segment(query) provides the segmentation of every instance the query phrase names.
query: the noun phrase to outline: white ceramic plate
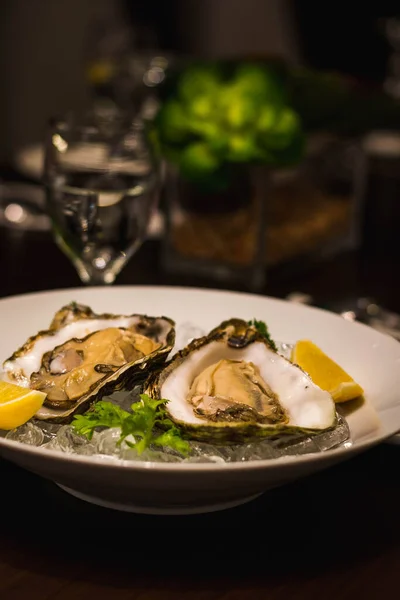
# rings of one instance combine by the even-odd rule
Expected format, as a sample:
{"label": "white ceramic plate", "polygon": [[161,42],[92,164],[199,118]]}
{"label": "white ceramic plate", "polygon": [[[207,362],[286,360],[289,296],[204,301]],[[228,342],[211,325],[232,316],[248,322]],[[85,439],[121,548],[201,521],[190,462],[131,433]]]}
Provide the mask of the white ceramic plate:
{"label": "white ceramic plate", "polygon": [[348,416],[353,444],[350,448],[340,448],[321,453],[270,460],[223,464],[127,463],[106,462],[92,457],[68,455],[0,438],[0,455],[31,471],[56,482],[69,492],[85,500],[118,509],[159,514],[193,513],[225,508],[248,500],[264,491],[325,468],[355,455],[400,431],[400,343],[391,338],[361,324],[349,322],[334,314],[311,307],[255,295],[172,287],[115,287],[103,288],[81,288],[18,296],[0,300],[0,359],[6,358],[32,334],[47,327],[54,313],[63,305],[73,300],[88,304],[96,311],[123,313],[143,312],[152,315],[167,315],[175,320],[178,326],[191,321],[207,331],[228,317],[257,318],[268,322],[273,338],[291,343],[301,338],[310,338],[352,374],[365,390],[366,402]]}

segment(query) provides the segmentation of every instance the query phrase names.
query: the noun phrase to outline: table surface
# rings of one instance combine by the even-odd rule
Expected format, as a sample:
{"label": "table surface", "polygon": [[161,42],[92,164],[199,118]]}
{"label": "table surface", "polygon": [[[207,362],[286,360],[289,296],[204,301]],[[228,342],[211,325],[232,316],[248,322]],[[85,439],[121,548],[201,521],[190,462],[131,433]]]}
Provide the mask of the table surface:
{"label": "table surface", "polygon": [[[93,506],[71,497],[50,482],[1,460],[0,541],[0,599],[61,600],[74,599],[152,600],[181,598],[186,600],[293,599],[382,598],[395,597],[399,582],[400,560],[400,484],[397,461],[400,457],[400,447],[383,444],[340,465],[292,484],[271,491],[246,505],[221,512],[195,516],[161,517],[122,513]],[[400,285],[397,278],[398,260],[376,261],[361,268],[358,254],[349,253],[301,273],[286,275],[272,271],[263,294],[281,297],[294,290],[312,294],[320,305],[328,306],[346,296],[371,294],[391,309],[400,311]],[[79,286],[79,280],[72,266],[47,234],[18,232],[0,228],[0,297],[32,291]],[[193,277],[173,276],[162,273],[159,264],[160,247],[155,240],[144,244],[118,278],[118,284],[162,284],[218,287],[215,282],[197,280]]]}

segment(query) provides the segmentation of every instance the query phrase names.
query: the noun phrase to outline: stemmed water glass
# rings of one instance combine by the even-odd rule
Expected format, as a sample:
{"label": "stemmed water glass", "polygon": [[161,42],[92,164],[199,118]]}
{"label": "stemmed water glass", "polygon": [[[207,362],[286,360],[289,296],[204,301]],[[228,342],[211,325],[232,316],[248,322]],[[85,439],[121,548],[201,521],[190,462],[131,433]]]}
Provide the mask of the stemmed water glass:
{"label": "stemmed water glass", "polygon": [[131,119],[127,116],[115,114],[107,117],[92,116],[83,122],[71,117],[64,119],[53,119],[47,133],[45,153],[44,182],[46,193],[46,202],[56,242],[73,263],[82,281],[87,284],[111,284],[128,260],[138,249],[145,240],[151,218],[157,206],[160,186],[159,166],[145,134],[144,128],[140,121]]}

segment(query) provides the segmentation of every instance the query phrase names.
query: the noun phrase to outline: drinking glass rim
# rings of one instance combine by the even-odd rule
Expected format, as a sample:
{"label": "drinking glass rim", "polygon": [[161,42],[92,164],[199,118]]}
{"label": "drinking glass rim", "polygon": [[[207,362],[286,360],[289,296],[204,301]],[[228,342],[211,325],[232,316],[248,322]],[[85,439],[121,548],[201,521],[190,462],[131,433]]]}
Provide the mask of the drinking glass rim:
{"label": "drinking glass rim", "polygon": [[51,133],[62,133],[67,134],[76,133],[78,137],[95,136],[103,137],[106,139],[122,133],[126,133],[129,131],[137,135],[145,135],[145,123],[139,118],[126,111],[119,110],[102,115],[89,112],[83,114],[70,112],[62,115],[57,115],[50,118],[48,124],[48,131]]}

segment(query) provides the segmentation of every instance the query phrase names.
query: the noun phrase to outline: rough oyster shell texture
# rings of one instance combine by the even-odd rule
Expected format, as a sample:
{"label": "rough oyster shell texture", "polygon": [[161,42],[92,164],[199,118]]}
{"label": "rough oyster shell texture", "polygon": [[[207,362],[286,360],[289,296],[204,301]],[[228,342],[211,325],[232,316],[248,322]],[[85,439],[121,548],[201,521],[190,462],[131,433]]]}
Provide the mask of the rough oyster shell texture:
{"label": "rough oyster shell texture", "polygon": [[331,396],[313,383],[307,374],[276,351],[269,342],[255,327],[240,319],[230,319],[222,323],[207,335],[194,340],[180,352],[176,353],[162,371],[151,377],[146,390],[153,398],[169,400],[166,408],[171,419],[192,439],[225,443],[234,443],[271,436],[280,436],[302,432],[313,435],[336,427],[337,418],[334,401]]}
{"label": "rough oyster shell texture", "polygon": [[57,422],[69,422],[75,413],[87,410],[91,404],[120,389],[130,389],[146,380],[151,372],[163,366],[175,342],[175,322],[166,317],[155,317],[137,314],[128,315],[96,314],[90,307],[73,302],[61,308],[54,316],[48,330],[41,331],[31,337],[3,363],[5,379],[19,385],[45,391],[47,396],[43,406],[35,416],[39,419]]}

